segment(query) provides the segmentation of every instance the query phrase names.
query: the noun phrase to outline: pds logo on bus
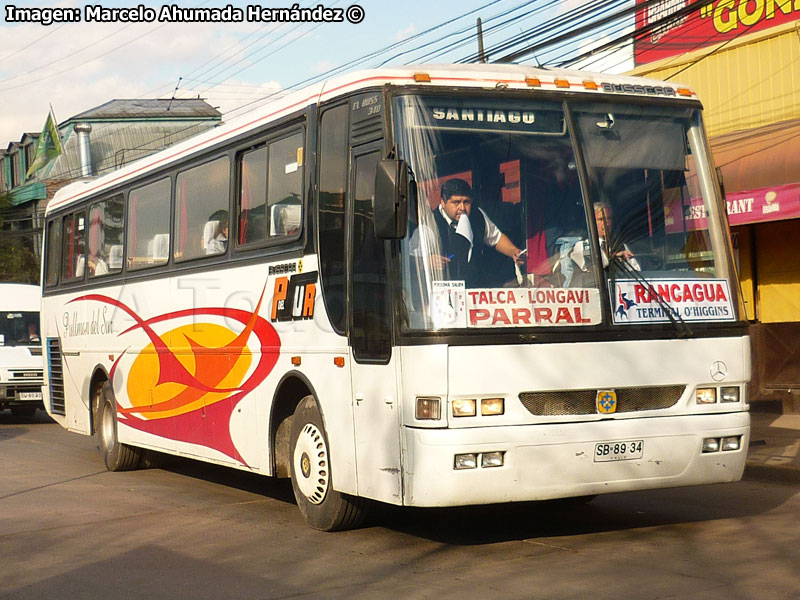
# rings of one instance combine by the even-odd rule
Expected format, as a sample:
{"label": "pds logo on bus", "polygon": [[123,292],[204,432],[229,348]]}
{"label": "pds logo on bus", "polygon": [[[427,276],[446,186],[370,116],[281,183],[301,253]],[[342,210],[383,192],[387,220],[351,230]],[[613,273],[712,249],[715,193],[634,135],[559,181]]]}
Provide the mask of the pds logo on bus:
{"label": "pds logo on bus", "polygon": [[289,277],[282,276],[275,279],[271,314],[270,318],[271,322],[282,321],[312,319],[314,314],[314,307],[316,292],[317,272],[307,272],[309,273],[296,274]]}

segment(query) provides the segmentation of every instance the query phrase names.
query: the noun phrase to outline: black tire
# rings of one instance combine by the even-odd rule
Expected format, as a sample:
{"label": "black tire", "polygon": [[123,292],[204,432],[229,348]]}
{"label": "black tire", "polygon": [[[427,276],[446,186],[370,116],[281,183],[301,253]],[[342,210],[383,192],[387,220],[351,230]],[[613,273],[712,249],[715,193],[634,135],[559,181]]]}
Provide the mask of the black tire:
{"label": "black tire", "polygon": [[31,418],[35,415],[37,408],[36,406],[24,405],[16,405],[10,407],[11,411],[13,417],[18,418]]}
{"label": "black tire", "polygon": [[97,427],[99,450],[108,471],[124,471],[136,469],[139,465],[142,454],[142,450],[119,442],[117,432],[116,402],[109,382],[104,382],[102,390],[102,396],[100,400],[99,415]]}
{"label": "black tire", "polygon": [[333,488],[333,477],[330,466],[328,441],[318,406],[313,396],[306,396],[299,404],[294,413],[289,448],[289,457],[292,485],[297,503],[306,520],[313,528],[324,531],[335,531],[355,528],[362,524],[366,516],[366,507],[363,499],[340,493]]}
{"label": "black tire", "polygon": [[168,456],[158,451],[147,449],[141,451],[141,457],[139,467],[143,469],[152,469],[161,468],[167,461]]}

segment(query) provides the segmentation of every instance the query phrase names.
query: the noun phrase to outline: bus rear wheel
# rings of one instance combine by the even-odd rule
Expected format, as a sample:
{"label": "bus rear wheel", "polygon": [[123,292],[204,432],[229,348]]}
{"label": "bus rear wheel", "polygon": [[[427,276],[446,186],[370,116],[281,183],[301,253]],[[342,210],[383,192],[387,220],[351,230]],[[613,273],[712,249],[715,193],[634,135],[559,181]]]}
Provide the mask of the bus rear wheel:
{"label": "bus rear wheel", "polygon": [[123,471],[136,469],[139,465],[141,454],[141,450],[119,442],[117,432],[116,402],[114,396],[113,391],[109,382],[104,382],[102,389],[99,410],[99,450],[108,471]]}
{"label": "bus rear wheel", "polygon": [[290,468],[292,484],[297,504],[306,520],[313,528],[324,531],[335,531],[355,528],[362,524],[366,515],[365,504],[363,499],[347,495],[334,490],[330,463],[329,446],[318,405],[313,397],[309,395],[302,399],[294,413],[290,441]]}

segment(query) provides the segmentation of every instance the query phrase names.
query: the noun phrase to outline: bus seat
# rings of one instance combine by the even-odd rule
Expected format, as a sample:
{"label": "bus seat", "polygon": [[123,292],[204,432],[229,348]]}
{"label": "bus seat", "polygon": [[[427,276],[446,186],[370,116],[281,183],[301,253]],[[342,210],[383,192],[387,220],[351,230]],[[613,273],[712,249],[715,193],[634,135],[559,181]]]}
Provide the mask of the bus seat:
{"label": "bus seat", "polygon": [[109,251],[109,259],[108,263],[110,269],[117,270],[122,268],[123,252],[123,248],[122,244],[111,245]]}
{"label": "bus seat", "polygon": [[301,225],[302,202],[297,198],[291,196],[276,203],[270,207],[270,237],[290,235],[297,231]]}
{"label": "bus seat", "polygon": [[169,234],[156,234],[153,239],[153,254],[152,254],[154,262],[165,262],[168,260],[169,248]]}
{"label": "bus seat", "polygon": [[77,278],[82,278],[84,274],[85,268],[85,257],[81,253],[76,259],[76,263],[74,277]]}

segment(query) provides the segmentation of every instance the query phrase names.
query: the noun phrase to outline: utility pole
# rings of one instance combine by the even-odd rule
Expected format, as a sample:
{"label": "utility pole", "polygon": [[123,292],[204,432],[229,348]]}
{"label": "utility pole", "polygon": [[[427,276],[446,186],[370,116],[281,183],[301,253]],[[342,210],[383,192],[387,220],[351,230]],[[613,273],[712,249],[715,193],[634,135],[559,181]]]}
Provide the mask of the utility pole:
{"label": "utility pole", "polygon": [[487,61],[484,50],[483,36],[482,31],[482,23],[481,18],[477,18],[477,35],[478,41],[479,63],[486,63]]}

